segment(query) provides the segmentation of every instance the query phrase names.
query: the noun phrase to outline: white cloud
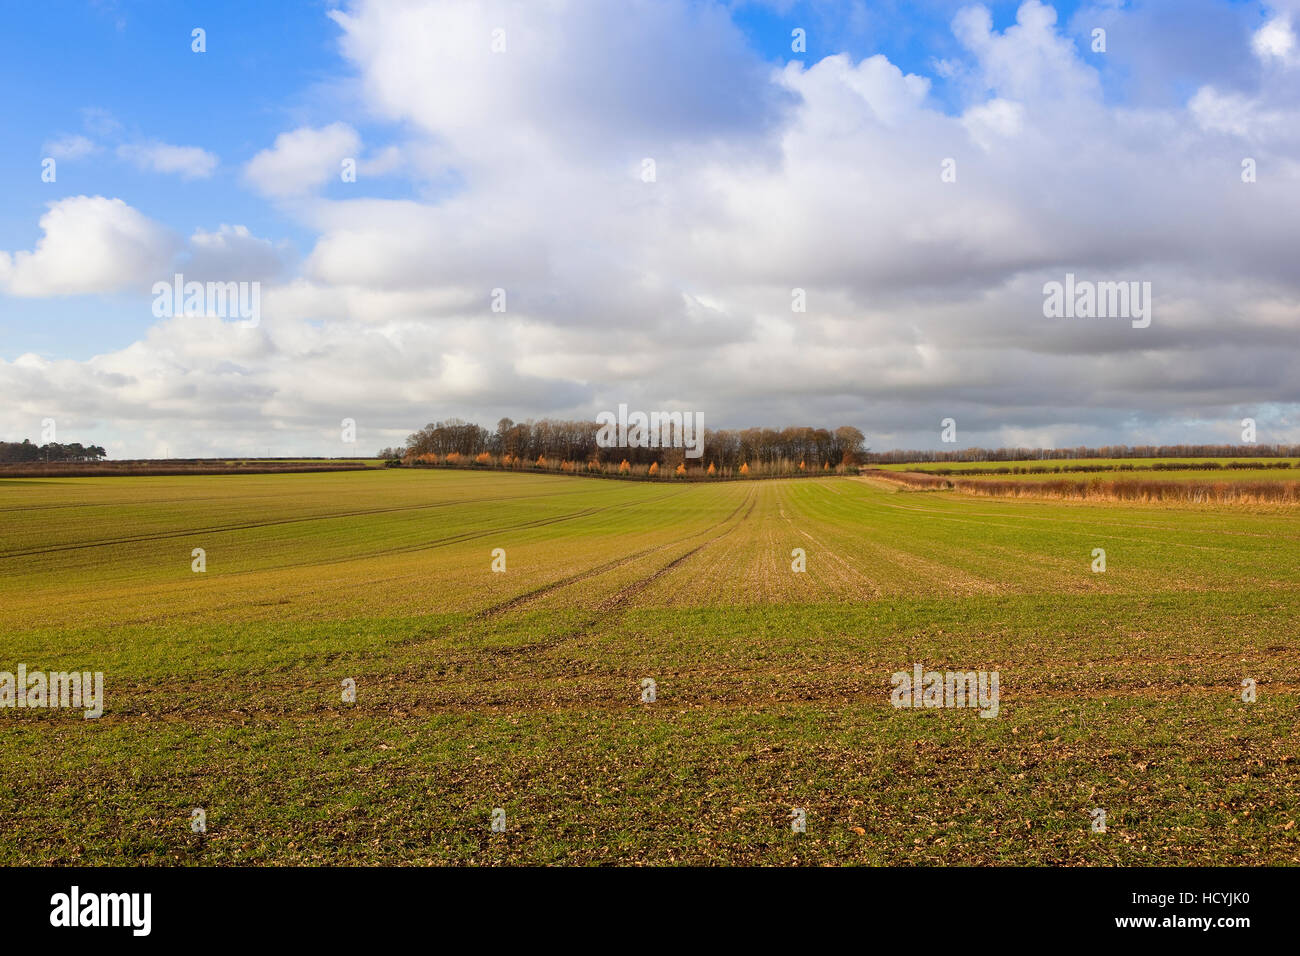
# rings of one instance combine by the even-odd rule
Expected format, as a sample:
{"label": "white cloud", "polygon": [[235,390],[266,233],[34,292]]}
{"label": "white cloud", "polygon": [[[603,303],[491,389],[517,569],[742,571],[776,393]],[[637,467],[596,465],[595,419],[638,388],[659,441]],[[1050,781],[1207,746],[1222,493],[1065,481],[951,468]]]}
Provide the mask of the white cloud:
{"label": "white cloud", "polygon": [[1036,0],[1028,0],[1017,9],[1016,23],[999,34],[993,28],[990,12],[982,5],[965,7],[954,17],[953,30],[959,41],[978,59],[983,87],[1015,101],[1054,101],[1061,107],[1079,99],[1094,99],[1101,88],[1096,70],[1077,58],[1072,41],[1056,29],[1057,15],[1055,9]]}
{"label": "white cloud", "polygon": [[85,136],[78,134],[73,134],[51,141],[47,141],[42,147],[43,154],[58,160],[70,160],[82,158],[100,152],[100,147]]}
{"label": "white cloud", "polygon": [[352,126],[339,122],[320,128],[303,127],[277,136],[272,148],[257,153],[244,167],[245,179],[264,195],[275,197],[294,196],[312,192],[333,177],[340,176],[342,160],[346,158],[358,159],[361,146],[360,138]]}
{"label": "white cloud", "polygon": [[1252,45],[1257,56],[1264,61],[1280,61],[1287,65],[1293,65],[1298,62],[1297,55],[1297,40],[1289,16],[1282,14],[1269,21],[1253,34]]}
{"label": "white cloud", "polygon": [[1020,104],[998,98],[971,107],[963,114],[962,122],[972,138],[986,150],[992,148],[997,139],[1006,139],[1015,137],[1020,131],[1024,122],[1025,110]]}
{"label": "white cloud", "polygon": [[150,142],[123,144],[116,149],[118,156],[143,170],[178,175],[183,179],[198,179],[210,177],[218,165],[218,158],[213,154],[199,147],[174,145],[154,141]]}
{"label": "white cloud", "polygon": [[[354,3],[330,14],[343,30],[342,50],[360,71],[361,94],[378,117],[409,122],[436,135],[456,160],[471,163],[479,174],[495,168],[504,174],[535,158],[563,156],[570,162],[656,155],[682,141],[746,140],[768,120],[781,93],[767,82],[769,67],[747,48],[743,36],[720,5],[668,1],[627,9],[621,4],[556,0],[449,0],[439,3]],[[493,30],[504,30],[505,52],[492,51]]]}
{"label": "white cloud", "polygon": [[51,203],[39,223],[44,233],[33,251],[0,252],[0,285],[10,296],[38,297],[111,292],[151,282],[165,271],[179,243],[171,232],[122,201],[98,196],[75,196]]}
{"label": "white cloud", "polygon": [[1289,110],[1276,108],[1260,97],[1234,93],[1223,93],[1211,87],[1203,87],[1197,91],[1188,104],[1189,111],[1201,129],[1210,132],[1230,134],[1245,140],[1263,143],[1287,140],[1295,141],[1300,132],[1300,110],[1293,108]]}

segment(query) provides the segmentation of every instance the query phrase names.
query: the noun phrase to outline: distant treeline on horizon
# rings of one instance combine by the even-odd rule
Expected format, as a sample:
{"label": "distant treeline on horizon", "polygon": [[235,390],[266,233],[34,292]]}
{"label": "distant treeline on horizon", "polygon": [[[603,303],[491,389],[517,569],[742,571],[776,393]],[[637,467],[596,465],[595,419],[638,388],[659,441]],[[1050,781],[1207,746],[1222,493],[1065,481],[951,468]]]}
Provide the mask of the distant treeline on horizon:
{"label": "distant treeline on horizon", "polygon": [[[848,425],[832,430],[802,426],[775,429],[704,430],[703,458],[685,462],[690,466],[712,462],[720,467],[787,462],[829,465],[1059,461],[1082,459],[1241,458],[1300,458],[1300,445],[1264,444],[1228,445],[1124,445],[1054,449],[1028,448],[869,451],[861,431]],[[507,418],[499,420],[496,432],[456,419],[432,423],[408,437],[405,447],[383,448],[376,457],[389,460],[455,454],[471,458],[484,453],[500,458],[584,461],[677,464],[685,459],[683,448],[645,447],[600,447],[595,440],[601,426],[594,422],[549,420],[516,423]],[[20,442],[0,441],[0,464],[60,462],[96,462],[107,458],[104,447],[77,443],[36,445],[26,438]]]}
{"label": "distant treeline on horizon", "polygon": [[[1052,449],[1019,447],[987,449],[869,451],[862,431],[849,425],[833,429],[796,426],[783,428],[705,429],[702,462],[714,462],[720,467],[737,467],[745,463],[769,464],[784,461],[836,465],[968,462],[1055,461],[1082,459],[1224,458],[1300,458],[1300,445],[1257,444],[1239,445],[1122,445]],[[494,431],[457,419],[431,423],[408,437],[405,446],[385,448],[377,456],[386,459],[406,459],[453,454],[471,458],[485,453],[499,458],[613,462],[676,464],[684,458],[683,449],[658,447],[600,447],[595,439],[602,426],[595,422],[544,419],[519,423],[503,417]]]}
{"label": "distant treeline on horizon", "polygon": [[0,442],[0,462],[11,463],[71,461],[97,461],[106,457],[105,448],[93,445],[84,447],[79,443],[61,444],[52,442],[41,446],[34,445],[30,440],[25,439],[21,442]]}
{"label": "distant treeline on horizon", "polygon": [[1028,448],[1003,448],[995,449],[971,448],[948,451],[924,450],[896,450],[868,453],[866,459],[872,464],[895,464],[921,462],[1001,462],[1043,460],[1157,458],[1300,458],[1300,445],[1249,444],[1245,445],[1160,445],[1079,447],[1058,449]]}
{"label": "distant treeline on horizon", "polygon": [[[596,441],[602,425],[587,421],[542,420],[519,423],[503,417],[494,431],[457,419],[431,423],[409,437],[404,447],[382,449],[379,458],[406,459],[453,454],[471,459],[481,454],[516,460],[548,460],[586,462],[675,465],[687,461],[684,447],[601,447]],[[688,464],[714,464],[720,468],[738,468],[743,465],[807,462],[810,467],[853,465],[866,461],[863,432],[850,426],[829,429],[798,426],[780,429],[704,430],[703,455]]]}

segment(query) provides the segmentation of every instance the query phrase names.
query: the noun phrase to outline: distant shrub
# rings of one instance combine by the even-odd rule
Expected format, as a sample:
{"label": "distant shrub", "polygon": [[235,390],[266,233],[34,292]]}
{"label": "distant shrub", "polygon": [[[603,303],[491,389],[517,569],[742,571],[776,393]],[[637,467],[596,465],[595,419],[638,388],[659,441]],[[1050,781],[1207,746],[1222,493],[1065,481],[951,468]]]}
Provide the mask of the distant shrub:
{"label": "distant shrub", "polygon": [[957,490],[969,494],[996,497],[1045,497],[1066,499],[1156,503],[1170,502],[1196,504],[1300,504],[1300,481],[1226,481],[1210,482],[1192,481],[1122,480],[1095,478],[1091,480],[995,481],[948,479],[926,474],[873,470],[868,471],[872,476],[927,490]]}

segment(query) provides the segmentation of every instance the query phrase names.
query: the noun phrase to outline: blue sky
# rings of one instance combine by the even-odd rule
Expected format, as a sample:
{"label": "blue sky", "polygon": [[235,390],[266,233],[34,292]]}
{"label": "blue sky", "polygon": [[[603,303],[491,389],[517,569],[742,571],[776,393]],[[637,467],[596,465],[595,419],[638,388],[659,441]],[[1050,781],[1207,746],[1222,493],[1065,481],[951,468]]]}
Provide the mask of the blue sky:
{"label": "blue sky", "polygon": [[[979,443],[1222,439],[1243,410],[1260,409],[1275,440],[1295,440],[1289,354],[1275,348],[1295,300],[1279,250],[1293,238],[1275,214],[1260,233],[1251,218],[1295,203],[1296,4],[1207,0],[1076,3],[853,2],[596,4],[314,3],[52,2],[11,7],[0,40],[0,79],[13,93],[0,109],[0,174],[10,186],[0,207],[0,247],[16,266],[0,276],[0,391],[6,399],[5,438],[23,437],[48,413],[122,454],[231,452],[274,444],[286,453],[332,453],[334,418],[351,413],[376,448],[437,417],[587,416],[621,401],[705,410],[709,424],[857,424],[884,445],[933,446],[945,407],[962,412]],[[1171,311],[1146,341],[1043,325],[1029,290],[1066,271],[1154,279]],[[153,315],[149,285],[188,268],[262,283],[267,325],[254,336]],[[816,288],[821,311],[795,320],[779,307],[797,283]],[[911,175],[958,156],[960,192]],[[502,318],[478,310],[496,284],[509,285],[519,306]],[[655,153],[662,173],[651,192],[631,193],[642,156]],[[1244,194],[1235,168],[1246,155],[1262,160],[1269,174]],[[364,169],[358,183],[343,183],[335,171],[350,149]],[[747,220],[763,208],[791,210],[785,228]],[[505,28],[510,47],[493,60],[486,38],[494,24]],[[1130,206],[1139,221],[1106,223],[1098,210]],[[296,379],[353,381],[337,395]],[[621,353],[605,345],[609,326],[629,330]],[[56,182],[41,182],[41,160],[58,153]],[[1088,50],[1090,30],[1105,25],[1108,51]],[[807,53],[790,51],[793,28],[807,30]],[[206,53],[191,52],[193,28],[206,30]],[[137,246],[129,262],[116,260],[128,235]],[[776,389],[736,386],[754,374]],[[58,236],[41,223],[58,206]],[[228,355],[208,340],[230,335]],[[204,421],[204,438],[179,423]]]}

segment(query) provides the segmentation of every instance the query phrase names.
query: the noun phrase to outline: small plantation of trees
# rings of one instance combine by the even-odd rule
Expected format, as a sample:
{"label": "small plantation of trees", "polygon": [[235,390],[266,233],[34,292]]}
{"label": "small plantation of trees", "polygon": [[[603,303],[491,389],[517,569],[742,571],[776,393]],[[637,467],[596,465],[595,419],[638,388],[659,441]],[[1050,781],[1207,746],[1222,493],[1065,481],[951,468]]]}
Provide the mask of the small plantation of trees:
{"label": "small plantation of trees", "polygon": [[[530,467],[658,477],[661,471],[682,475],[697,471],[725,477],[784,474],[804,471],[825,471],[855,466],[866,458],[863,432],[847,425],[833,430],[801,426],[780,429],[704,430],[703,458],[688,459],[683,448],[601,447],[596,443],[600,425],[595,422],[544,419],[519,423],[503,417],[494,431],[457,419],[430,423],[409,437],[404,450],[384,449],[379,457],[400,459],[409,464],[449,464],[471,459],[475,465],[512,468]],[[818,468],[807,468],[808,461],[821,463]]]}
{"label": "small plantation of trees", "polygon": [[97,461],[106,457],[105,449],[94,445],[86,447],[79,443],[62,444],[50,443],[37,447],[27,438],[20,442],[0,442],[0,463],[24,463],[70,461],[80,462],[89,461]]}

